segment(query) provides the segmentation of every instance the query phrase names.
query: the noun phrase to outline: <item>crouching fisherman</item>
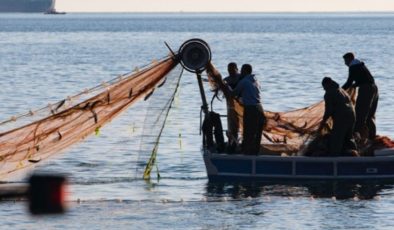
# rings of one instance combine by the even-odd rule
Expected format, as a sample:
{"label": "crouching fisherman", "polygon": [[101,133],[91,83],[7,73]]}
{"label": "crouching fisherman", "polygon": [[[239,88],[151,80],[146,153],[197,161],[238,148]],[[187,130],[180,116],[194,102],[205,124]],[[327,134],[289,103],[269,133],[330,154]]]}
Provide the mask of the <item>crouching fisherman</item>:
{"label": "crouching fisherman", "polygon": [[353,139],[353,132],[356,118],[355,117],[355,111],[350,99],[348,95],[335,81],[328,77],[325,77],[322,82],[322,86],[326,92],[324,96],[325,104],[325,112],[319,130],[321,130],[331,116],[333,122],[333,126],[328,139],[328,156],[342,156],[346,155],[349,156],[353,155],[357,155],[355,143]]}

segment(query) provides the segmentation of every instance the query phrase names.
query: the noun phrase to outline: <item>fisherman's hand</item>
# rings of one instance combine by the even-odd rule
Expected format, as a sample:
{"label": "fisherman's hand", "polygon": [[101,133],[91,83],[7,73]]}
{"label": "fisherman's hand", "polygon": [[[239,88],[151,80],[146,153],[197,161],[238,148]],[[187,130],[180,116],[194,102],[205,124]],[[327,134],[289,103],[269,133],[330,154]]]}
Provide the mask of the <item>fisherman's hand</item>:
{"label": "fisherman's hand", "polygon": [[320,133],[323,129],[326,123],[325,121],[323,122],[321,122],[317,131],[318,132]]}

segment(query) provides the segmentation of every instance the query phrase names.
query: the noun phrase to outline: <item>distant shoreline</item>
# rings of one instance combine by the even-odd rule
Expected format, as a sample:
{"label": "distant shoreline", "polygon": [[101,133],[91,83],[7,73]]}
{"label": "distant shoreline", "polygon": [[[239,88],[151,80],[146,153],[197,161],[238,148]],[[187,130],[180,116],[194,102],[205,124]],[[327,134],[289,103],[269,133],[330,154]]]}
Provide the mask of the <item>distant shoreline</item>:
{"label": "distant shoreline", "polygon": [[[225,14],[281,14],[295,14],[293,15],[302,14],[394,14],[394,11],[302,11],[298,12],[284,11],[278,11],[272,12],[266,11],[258,12],[252,11],[254,12],[249,12],[245,11],[241,12],[228,12],[216,11],[218,12],[210,11],[201,12],[187,11],[181,11],[175,12],[177,11],[149,12],[151,11],[143,12],[134,12],[130,11],[122,12],[121,11],[117,12],[107,12],[103,11],[103,12],[99,11],[95,12],[81,11],[71,11],[59,10],[59,12],[64,12],[74,14]],[[39,14],[43,12],[0,12],[2,14]]]}
{"label": "distant shoreline", "polygon": [[287,11],[272,11],[274,12],[266,11],[257,12],[253,11],[252,12],[244,11],[236,12],[210,11],[203,11],[199,12],[195,11],[167,11],[159,12],[153,11],[139,12],[127,11],[123,12],[121,11],[117,12],[103,11],[104,12],[98,11],[96,12],[77,11],[66,11],[64,12],[71,13],[96,14],[98,13],[101,14],[393,14],[394,11],[301,11],[297,12]]}

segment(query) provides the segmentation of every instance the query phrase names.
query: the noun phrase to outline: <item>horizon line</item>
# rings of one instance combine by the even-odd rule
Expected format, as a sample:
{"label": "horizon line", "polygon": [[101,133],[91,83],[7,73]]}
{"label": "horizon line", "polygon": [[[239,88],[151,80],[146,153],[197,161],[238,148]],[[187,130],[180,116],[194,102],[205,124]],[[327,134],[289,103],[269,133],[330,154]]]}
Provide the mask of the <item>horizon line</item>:
{"label": "horizon line", "polygon": [[360,10],[354,11],[68,11],[58,10],[58,12],[75,13],[153,13],[151,14],[160,13],[181,13],[179,14],[186,13],[200,13],[213,14],[217,13],[224,14],[232,14],[236,13],[245,14],[255,14],[262,13],[273,14],[286,13],[290,14],[313,13],[344,13],[342,14],[349,13],[384,13],[388,14],[390,13],[394,13],[394,11],[358,11]]}

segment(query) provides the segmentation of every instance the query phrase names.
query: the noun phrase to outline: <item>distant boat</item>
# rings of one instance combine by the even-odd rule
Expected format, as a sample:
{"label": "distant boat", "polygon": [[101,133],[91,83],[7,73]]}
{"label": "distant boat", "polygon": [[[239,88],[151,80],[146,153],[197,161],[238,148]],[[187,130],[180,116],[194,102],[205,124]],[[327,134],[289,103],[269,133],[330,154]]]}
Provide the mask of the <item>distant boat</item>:
{"label": "distant boat", "polygon": [[43,14],[61,15],[67,14],[65,13],[67,12],[62,12],[56,11],[54,8],[49,11],[47,11]]}
{"label": "distant boat", "polygon": [[55,8],[56,0],[52,0],[52,4],[50,8],[44,13],[47,14],[58,15],[62,14],[61,15],[66,14],[66,12],[58,12]]}
{"label": "distant boat", "polygon": [[23,12],[32,13],[37,12],[37,13],[41,12],[41,13],[54,11],[55,1],[56,0],[0,0],[0,13],[9,12]]}

